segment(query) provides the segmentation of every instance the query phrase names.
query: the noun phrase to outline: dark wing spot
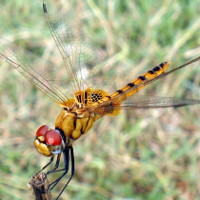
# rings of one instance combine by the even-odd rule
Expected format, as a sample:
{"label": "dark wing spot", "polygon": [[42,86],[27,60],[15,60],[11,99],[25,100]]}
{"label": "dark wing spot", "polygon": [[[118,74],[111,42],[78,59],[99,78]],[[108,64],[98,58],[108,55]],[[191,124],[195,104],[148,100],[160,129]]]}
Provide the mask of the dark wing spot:
{"label": "dark wing spot", "polygon": [[113,103],[112,102],[110,103],[104,107],[102,108],[107,111],[105,112],[107,113],[113,113],[114,109]]}

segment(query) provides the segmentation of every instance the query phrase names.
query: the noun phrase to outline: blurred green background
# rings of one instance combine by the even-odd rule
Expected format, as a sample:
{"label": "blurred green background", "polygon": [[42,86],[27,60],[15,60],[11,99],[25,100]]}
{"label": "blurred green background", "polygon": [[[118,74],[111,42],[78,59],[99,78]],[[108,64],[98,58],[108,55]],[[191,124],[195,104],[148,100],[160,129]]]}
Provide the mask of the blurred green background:
{"label": "blurred green background", "polygon": [[[200,199],[200,139],[199,106],[194,106],[177,109],[164,109],[140,110],[123,112],[115,118],[105,117],[98,122],[88,134],[83,137],[74,144],[76,171],[73,179],[60,199],[78,199],[99,200],[110,199],[123,200],[132,199],[136,200],[147,199],[155,200],[162,199],[166,200],[179,199]],[[138,0],[117,0],[99,1],[89,0],[85,1],[77,0],[83,9],[79,15],[84,15],[84,20],[87,22],[91,40],[97,40],[109,54],[115,54],[114,61],[116,72],[121,69],[128,69],[123,81],[128,82],[165,60],[169,60],[176,66],[200,55],[200,0],[191,1],[185,0],[176,1],[168,0],[161,1],[157,0],[142,1]],[[0,67],[0,199],[4,200],[19,199],[32,199],[31,193],[27,188],[27,184],[32,176],[47,163],[49,159],[42,156],[35,150],[33,142],[37,128],[43,124],[53,124],[56,117],[60,111],[59,107],[33,87],[27,80],[5,63],[1,62]],[[53,41],[45,23],[42,11],[42,0],[0,0],[1,11],[0,18],[0,36],[8,39],[42,58],[44,51],[53,46]],[[185,97],[199,99],[200,71],[200,62],[171,75],[150,85],[141,91],[142,94],[148,95]],[[55,198],[68,179],[64,179],[52,193]],[[63,5],[67,8],[71,6],[71,11],[77,10],[72,1],[62,0]],[[49,181],[53,180],[54,176],[50,176]]]}

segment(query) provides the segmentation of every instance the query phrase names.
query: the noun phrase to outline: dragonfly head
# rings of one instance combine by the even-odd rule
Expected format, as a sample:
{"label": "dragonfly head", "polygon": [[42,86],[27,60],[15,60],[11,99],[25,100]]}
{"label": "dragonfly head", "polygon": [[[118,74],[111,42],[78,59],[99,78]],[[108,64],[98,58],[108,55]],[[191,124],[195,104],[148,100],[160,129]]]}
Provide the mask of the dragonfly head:
{"label": "dragonfly head", "polygon": [[43,125],[38,129],[36,133],[36,137],[34,142],[35,146],[39,152],[45,156],[52,156],[53,154],[57,154],[61,153],[64,149],[65,148],[65,144],[63,139],[59,130],[55,129],[50,129],[47,125]]}

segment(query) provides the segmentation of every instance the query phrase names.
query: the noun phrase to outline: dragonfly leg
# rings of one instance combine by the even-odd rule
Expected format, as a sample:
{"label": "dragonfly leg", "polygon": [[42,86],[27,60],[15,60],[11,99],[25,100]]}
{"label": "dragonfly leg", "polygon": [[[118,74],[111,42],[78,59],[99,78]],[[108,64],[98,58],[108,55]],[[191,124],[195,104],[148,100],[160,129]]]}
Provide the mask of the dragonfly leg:
{"label": "dragonfly leg", "polygon": [[71,173],[70,177],[65,185],[60,193],[56,199],[57,200],[58,200],[58,199],[66,188],[71,180],[74,174],[75,168],[74,156],[73,147],[71,147],[73,146],[69,147],[71,152]]}
{"label": "dragonfly leg", "polygon": [[39,174],[41,172],[53,162],[54,158],[54,156],[52,156],[50,160],[41,170],[37,172]]}
{"label": "dragonfly leg", "polygon": [[47,172],[47,175],[51,173],[52,173],[64,170],[65,169],[59,170],[55,170],[59,167],[61,154],[58,154],[57,157],[56,163],[53,169],[53,170]]}
{"label": "dragonfly leg", "polygon": [[64,171],[64,172],[59,178],[52,182],[49,186],[49,190],[52,190],[64,176],[68,173],[69,165],[69,153],[70,147],[67,147],[63,152],[65,167],[64,169],[53,171],[53,170],[49,173],[55,172]]}

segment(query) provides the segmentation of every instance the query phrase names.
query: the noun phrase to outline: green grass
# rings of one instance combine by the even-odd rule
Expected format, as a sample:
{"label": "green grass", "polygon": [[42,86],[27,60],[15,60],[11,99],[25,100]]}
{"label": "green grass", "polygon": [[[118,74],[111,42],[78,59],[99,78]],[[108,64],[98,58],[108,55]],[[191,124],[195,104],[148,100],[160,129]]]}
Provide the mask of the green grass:
{"label": "green grass", "polygon": [[[96,200],[112,199],[119,200],[132,199],[136,200],[147,199],[154,200],[161,199],[165,200],[180,199],[199,199],[200,178],[199,161],[200,143],[199,106],[171,109],[140,110],[123,112],[117,117],[105,117],[98,122],[89,133],[76,142],[74,146],[76,165],[76,171],[73,179],[61,199],[81,199]],[[109,54],[114,55],[111,60],[114,66],[113,74],[117,76],[117,85],[121,87],[146,71],[165,60],[169,60],[176,66],[200,55],[200,21],[199,14],[200,4],[199,0],[187,1],[162,1],[154,0],[146,1],[120,0],[112,1],[78,1],[81,5],[82,10],[77,15],[84,16],[85,27],[90,39]],[[0,199],[8,200],[15,199],[32,199],[31,193],[27,188],[27,184],[32,176],[49,161],[36,151],[33,144],[34,134],[38,127],[44,124],[53,124],[55,119],[61,109],[37,90],[18,73],[2,61],[0,67]],[[0,35],[41,57],[44,50],[53,51],[53,41],[45,24],[42,12],[42,0],[29,1],[25,0],[17,0],[15,1],[1,1],[0,28]],[[199,91],[200,77],[199,72],[200,62],[180,71],[152,84],[141,91],[141,94],[149,95],[199,98]],[[67,180],[65,178],[60,185],[52,192],[53,196],[57,195]],[[70,9],[73,13],[77,10],[76,6],[66,0],[65,7],[72,5]],[[57,58],[57,51],[53,59]]]}

